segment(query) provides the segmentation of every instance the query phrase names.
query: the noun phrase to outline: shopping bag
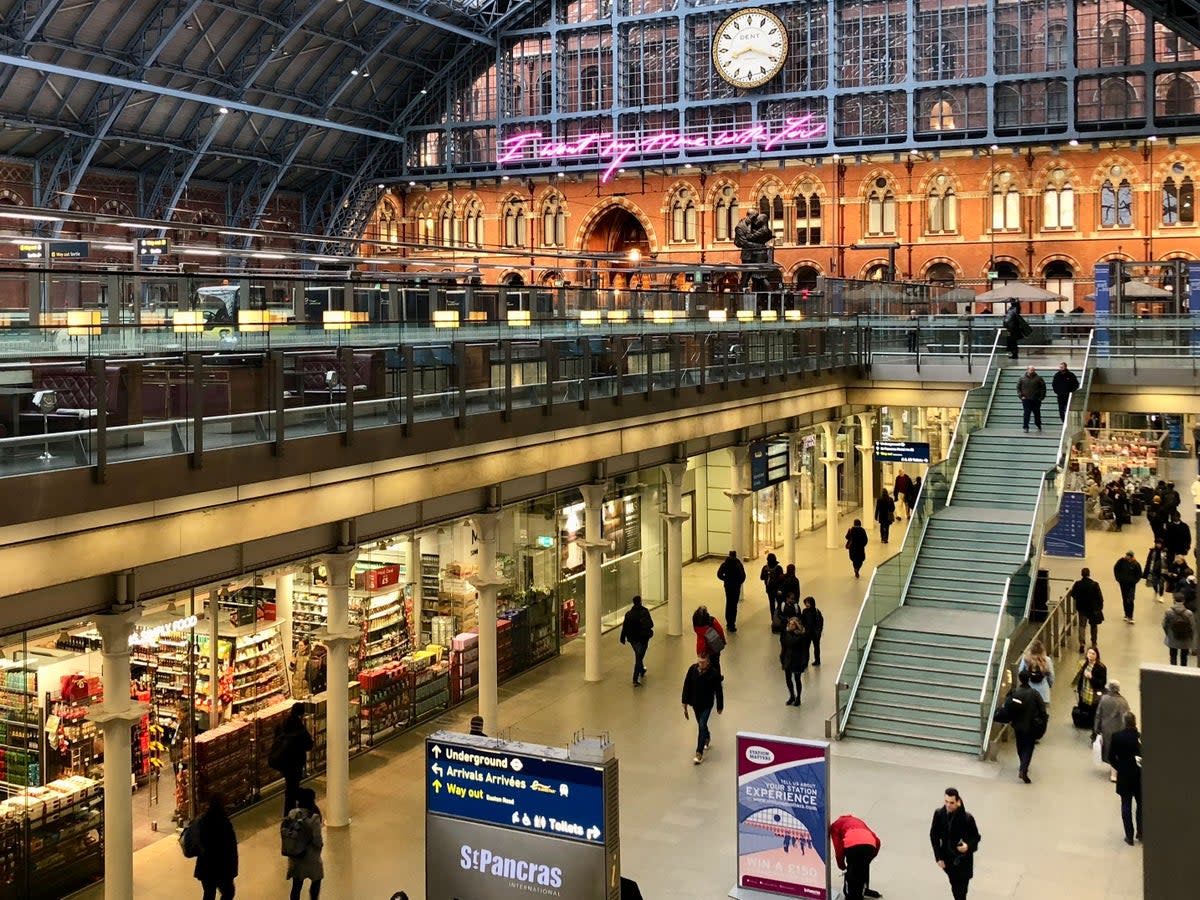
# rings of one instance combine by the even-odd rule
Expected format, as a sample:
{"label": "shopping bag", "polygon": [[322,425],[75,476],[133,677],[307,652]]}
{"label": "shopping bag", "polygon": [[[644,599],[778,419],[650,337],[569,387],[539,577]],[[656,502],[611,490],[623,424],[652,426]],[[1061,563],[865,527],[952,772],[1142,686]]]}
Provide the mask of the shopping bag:
{"label": "shopping bag", "polygon": [[1097,734],[1094,739],[1092,745],[1092,755],[1094,763],[1100,767],[1104,767],[1102,745],[1103,747],[1103,740],[1101,735]]}

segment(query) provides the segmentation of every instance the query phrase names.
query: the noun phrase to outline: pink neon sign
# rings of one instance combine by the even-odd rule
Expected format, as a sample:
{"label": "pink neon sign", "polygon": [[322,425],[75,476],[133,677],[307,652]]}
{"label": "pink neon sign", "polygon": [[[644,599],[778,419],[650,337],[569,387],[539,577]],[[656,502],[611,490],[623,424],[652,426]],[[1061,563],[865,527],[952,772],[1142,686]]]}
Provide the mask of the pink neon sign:
{"label": "pink neon sign", "polygon": [[783,145],[821,137],[826,132],[826,124],[810,114],[799,117],[789,117],[779,124],[754,123],[738,129],[720,131],[709,137],[677,132],[658,132],[628,137],[591,133],[564,140],[551,138],[543,131],[530,131],[514,134],[501,141],[496,159],[497,165],[509,165],[531,160],[574,160],[595,158],[606,164],[601,180],[607,183],[628,159],[664,154],[680,150],[703,150],[757,147],[767,152]]}

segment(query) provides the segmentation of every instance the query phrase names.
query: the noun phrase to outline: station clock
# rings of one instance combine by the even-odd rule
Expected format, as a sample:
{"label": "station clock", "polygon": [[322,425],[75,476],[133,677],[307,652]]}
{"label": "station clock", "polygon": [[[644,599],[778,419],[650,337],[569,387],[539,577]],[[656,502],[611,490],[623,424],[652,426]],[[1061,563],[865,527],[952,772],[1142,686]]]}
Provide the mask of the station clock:
{"label": "station clock", "polygon": [[787,31],[781,19],[772,12],[759,8],[749,8],[732,14],[722,22],[717,31],[712,46],[712,57],[715,69],[726,82],[738,88],[755,88],[767,83],[780,72],[787,58],[788,46]]}

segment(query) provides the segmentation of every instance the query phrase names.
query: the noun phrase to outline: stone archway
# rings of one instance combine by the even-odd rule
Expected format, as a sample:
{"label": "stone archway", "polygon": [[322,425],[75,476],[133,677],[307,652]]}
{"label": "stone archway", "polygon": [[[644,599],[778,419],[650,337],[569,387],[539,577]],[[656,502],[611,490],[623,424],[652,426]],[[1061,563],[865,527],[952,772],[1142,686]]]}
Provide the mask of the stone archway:
{"label": "stone archway", "polygon": [[607,286],[617,286],[617,280],[626,285],[635,279],[643,284],[646,280],[637,273],[640,266],[648,264],[652,247],[646,226],[634,212],[620,205],[612,205],[602,211],[591,220],[580,244],[584,253],[609,254],[613,257],[607,261],[600,260],[596,264],[598,270],[607,270],[601,277],[601,283]]}

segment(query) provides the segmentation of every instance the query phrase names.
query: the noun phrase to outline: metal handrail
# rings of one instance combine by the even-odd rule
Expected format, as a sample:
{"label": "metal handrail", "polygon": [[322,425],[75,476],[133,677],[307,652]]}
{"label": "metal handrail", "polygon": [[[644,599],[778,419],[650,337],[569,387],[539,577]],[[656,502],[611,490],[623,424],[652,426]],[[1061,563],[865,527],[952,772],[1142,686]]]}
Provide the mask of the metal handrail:
{"label": "metal handrail", "polygon": [[862,656],[863,664],[859,666],[854,683],[851,687],[850,694],[846,702],[845,712],[839,725],[839,733],[844,732],[855,699],[863,677],[865,673],[866,663],[878,630],[878,624],[873,625],[863,648]]}
{"label": "metal handrail", "polygon": [[[867,590],[851,631],[851,643],[855,639],[862,621],[878,570],[878,565],[872,572],[868,585]],[[845,682],[846,669],[851,651],[852,643],[847,646],[839,671],[837,683],[841,684]],[[849,709],[849,703],[846,708]]]}
{"label": "metal handrail", "polygon": [[1065,467],[1067,461],[1066,457],[1069,452],[1067,440],[1067,429],[1070,424],[1072,412],[1077,405],[1085,405],[1090,394],[1091,378],[1089,369],[1093,344],[1095,336],[1095,329],[1088,331],[1088,340],[1085,346],[1083,362],[1081,368],[1083,375],[1079,390],[1071,394],[1060,434],[1059,449],[1057,459],[1057,464],[1060,468]]}
{"label": "metal handrail", "polygon": [[[932,514],[924,517],[920,534],[917,539],[912,563],[908,568],[908,572],[900,592],[900,605],[903,606],[908,591],[911,584],[911,580],[915,572],[916,564],[920,551]],[[905,543],[907,542],[909,532],[906,532]],[[903,553],[904,543],[901,544],[901,553]]]}
{"label": "metal handrail", "polygon": [[952,502],[957,483],[962,467],[962,462],[965,457],[966,451],[969,445],[971,433],[968,433],[964,436],[962,449],[957,463],[946,500],[946,505],[949,506]]}
{"label": "metal handrail", "polygon": [[[990,672],[995,656],[996,645],[999,640],[1000,630],[1006,611],[1006,601],[1010,589],[1012,576],[1011,575],[1006,578],[1002,595],[1002,603],[997,618],[996,626],[993,633],[990,652],[986,672]],[[985,698],[987,686],[986,681],[981,688],[979,701],[981,708]]]}
{"label": "metal handrail", "polygon": [[[991,743],[991,730],[988,724],[993,720],[1003,680],[997,671],[992,693],[992,699],[989,707],[984,714],[981,701],[981,730],[980,759],[985,758]],[[1011,640],[1006,638],[1004,642],[1004,649],[1001,657],[1002,661],[1007,659]]]}

